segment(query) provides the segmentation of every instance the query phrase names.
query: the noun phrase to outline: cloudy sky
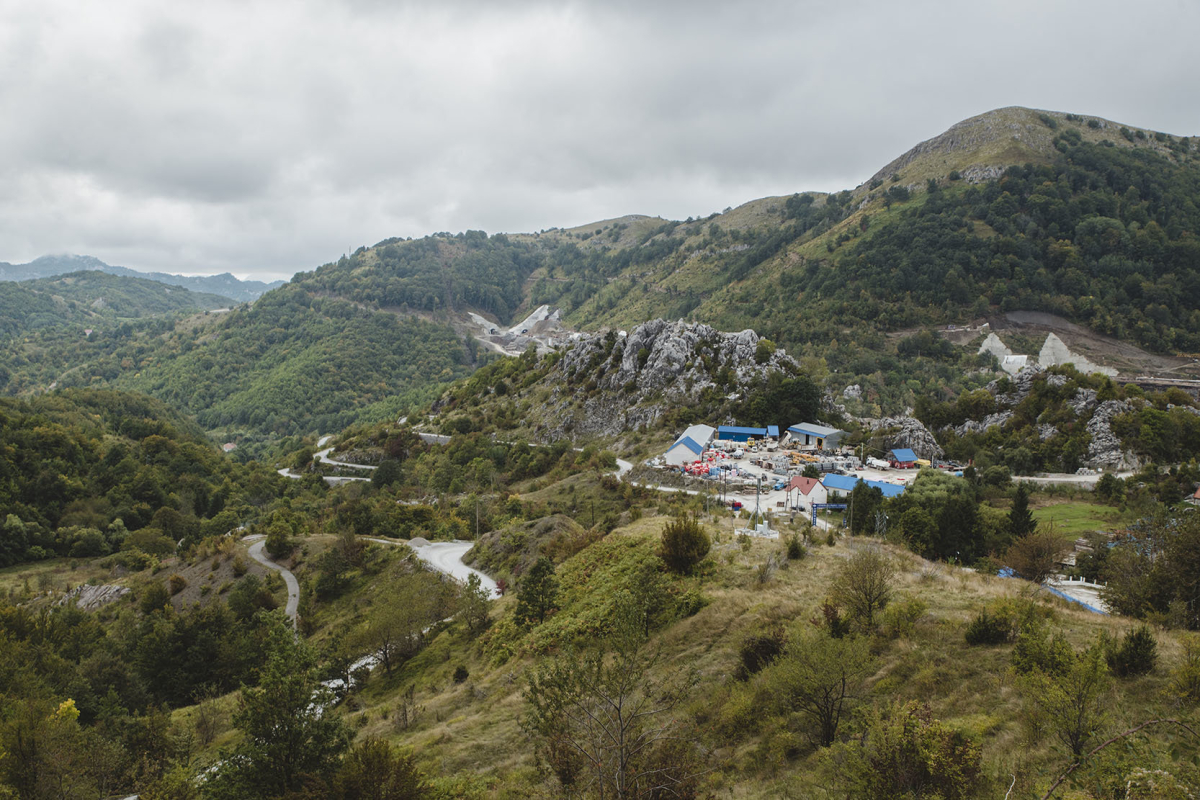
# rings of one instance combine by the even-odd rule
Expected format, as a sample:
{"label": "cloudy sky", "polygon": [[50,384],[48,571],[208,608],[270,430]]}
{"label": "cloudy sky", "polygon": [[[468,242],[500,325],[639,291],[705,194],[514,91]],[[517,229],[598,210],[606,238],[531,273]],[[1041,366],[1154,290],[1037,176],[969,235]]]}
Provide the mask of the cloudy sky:
{"label": "cloudy sky", "polygon": [[1090,114],[1180,135],[1200,134],[1195,82],[1199,64],[1200,4],[1186,0],[1038,2],[742,2],[598,0],[594,2],[312,0],[164,3],[159,0],[0,0],[0,261],[22,262],[47,253],[81,253],[139,269],[281,278],[387,237],[462,230],[527,231],[637,213],[684,219],[771,194],[852,188],[907,148],[965,118],[998,106],[1021,105]]}

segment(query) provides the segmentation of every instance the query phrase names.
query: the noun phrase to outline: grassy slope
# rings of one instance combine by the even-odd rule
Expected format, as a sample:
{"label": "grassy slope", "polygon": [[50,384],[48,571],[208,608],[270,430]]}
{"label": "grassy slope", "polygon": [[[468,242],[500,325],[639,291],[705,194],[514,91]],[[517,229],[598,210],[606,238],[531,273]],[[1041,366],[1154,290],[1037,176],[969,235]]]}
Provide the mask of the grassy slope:
{"label": "grassy slope", "polygon": [[[559,567],[564,608],[555,620],[515,642],[516,655],[505,661],[498,643],[516,602],[511,596],[495,602],[493,631],[478,642],[469,641],[460,623],[439,634],[426,650],[389,679],[377,674],[354,701],[350,719],[362,735],[379,735],[414,748],[431,775],[463,774],[487,796],[516,797],[539,785],[532,759],[532,744],[520,730],[524,677],[540,652],[568,630],[584,635],[602,621],[613,592],[652,551],[664,518],[648,517],[616,531]],[[698,717],[707,743],[717,743],[711,786],[733,797],[811,796],[827,778],[819,753],[812,753],[797,730],[756,710],[753,689],[731,679],[740,642],[750,632],[773,622],[803,629],[826,595],[833,573],[850,553],[846,545],[816,548],[809,557],[760,586],[755,577],[759,564],[780,544],[755,540],[746,550],[731,541],[729,520],[722,523],[711,574],[698,582],[711,602],[697,614],[663,629],[654,638],[670,668],[696,668],[702,678],[690,711]],[[995,775],[1016,773],[1020,786],[1031,790],[1067,762],[1048,740],[1031,740],[1020,723],[1020,697],[1007,667],[1009,647],[969,648],[962,640],[962,628],[977,609],[988,601],[1028,591],[1027,585],[931,564],[897,551],[902,566],[901,595],[922,598],[930,608],[910,637],[878,641],[879,668],[871,680],[871,700],[917,699],[930,704],[936,716],[982,739],[987,769]],[[1121,684],[1124,700],[1113,712],[1118,725],[1142,719],[1163,708],[1164,669],[1153,675]],[[1079,648],[1102,630],[1119,633],[1132,625],[1126,620],[1099,617],[1050,600],[1069,639]],[[395,712],[400,692],[413,685],[422,716],[408,731],[397,728]],[[1162,663],[1171,665],[1180,655],[1175,635],[1158,633]],[[471,673],[467,682],[455,685],[451,675],[460,664]]]}

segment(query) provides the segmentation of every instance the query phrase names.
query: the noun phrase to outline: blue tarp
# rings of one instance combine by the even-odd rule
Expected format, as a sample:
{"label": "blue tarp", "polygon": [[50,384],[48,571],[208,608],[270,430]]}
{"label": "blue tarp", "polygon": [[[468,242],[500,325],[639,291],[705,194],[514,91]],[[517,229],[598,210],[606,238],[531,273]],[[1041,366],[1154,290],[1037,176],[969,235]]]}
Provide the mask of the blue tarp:
{"label": "blue tarp", "polygon": [[779,431],[778,426],[772,426],[768,425],[766,430],[769,437],[775,438],[779,438]]}
{"label": "blue tarp", "polygon": [[904,448],[894,449],[891,452],[894,459],[899,462],[914,462],[917,460],[917,456],[912,449]]}

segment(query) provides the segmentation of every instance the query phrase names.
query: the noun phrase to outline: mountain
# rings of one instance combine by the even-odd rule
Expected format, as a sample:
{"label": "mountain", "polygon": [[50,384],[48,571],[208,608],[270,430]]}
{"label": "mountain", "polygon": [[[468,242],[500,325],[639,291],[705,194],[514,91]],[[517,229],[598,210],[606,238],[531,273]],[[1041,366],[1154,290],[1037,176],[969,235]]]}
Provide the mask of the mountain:
{"label": "mountain", "polygon": [[[71,343],[29,344],[14,356],[9,392],[42,389],[68,370],[71,382],[112,382],[182,404],[210,429],[267,437],[317,430],[410,406],[398,396],[430,398],[490,358],[489,349],[515,354],[531,344],[543,351],[570,338],[570,328],[590,332],[633,328],[651,319],[686,320],[724,331],[750,330],[787,350],[818,387],[845,397],[847,414],[879,418],[911,408],[924,395],[948,401],[998,378],[993,356],[978,353],[978,341],[931,331],[951,325],[973,331],[1017,313],[1047,315],[1122,347],[1136,344],[1183,377],[1196,371],[1184,354],[1200,351],[1200,150],[1195,141],[1084,116],[1009,107],[972,118],[913,148],[855,190],[765,198],[700,219],[674,221],[634,214],[585,226],[526,234],[444,233],[417,239],[388,239],[294,278],[271,304],[203,324],[178,325],[166,336],[156,327],[107,344],[102,357],[77,351]],[[424,354],[412,342],[432,343]]]}
{"label": "mountain", "polygon": [[115,275],[145,279],[183,287],[196,292],[214,294],[233,299],[238,302],[249,302],[255,300],[265,292],[282,285],[285,281],[276,281],[268,283],[252,280],[240,280],[228,273],[210,276],[186,276],[155,272],[145,272],[107,264],[92,256],[70,255],[47,255],[25,264],[15,265],[0,261],[0,281],[19,281],[49,277],[86,270],[104,272]]}
{"label": "mountain", "polygon": [[15,335],[47,327],[77,326],[100,327],[106,324],[115,325],[123,321],[183,312],[212,310],[232,305],[233,301],[226,297],[196,292],[142,278],[124,277],[98,272],[81,271],[51,278],[0,283],[0,334]]}

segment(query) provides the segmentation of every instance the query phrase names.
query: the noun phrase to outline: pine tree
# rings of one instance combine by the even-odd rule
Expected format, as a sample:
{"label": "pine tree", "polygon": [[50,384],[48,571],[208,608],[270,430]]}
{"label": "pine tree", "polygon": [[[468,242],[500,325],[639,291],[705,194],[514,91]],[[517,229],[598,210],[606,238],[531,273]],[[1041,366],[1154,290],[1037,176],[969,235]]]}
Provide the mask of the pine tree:
{"label": "pine tree", "polygon": [[1018,539],[1034,531],[1037,524],[1029,507],[1029,491],[1026,484],[1022,483],[1018,485],[1015,497],[1009,515],[1009,530],[1014,539]]}
{"label": "pine tree", "polygon": [[525,576],[518,591],[518,601],[515,614],[519,624],[529,626],[543,623],[548,613],[557,608],[557,599],[558,585],[552,562],[543,555],[534,565]]}

